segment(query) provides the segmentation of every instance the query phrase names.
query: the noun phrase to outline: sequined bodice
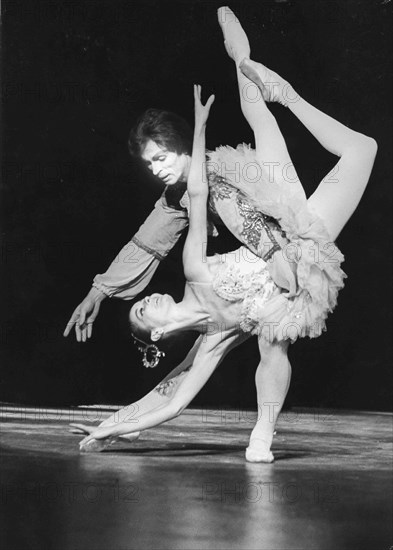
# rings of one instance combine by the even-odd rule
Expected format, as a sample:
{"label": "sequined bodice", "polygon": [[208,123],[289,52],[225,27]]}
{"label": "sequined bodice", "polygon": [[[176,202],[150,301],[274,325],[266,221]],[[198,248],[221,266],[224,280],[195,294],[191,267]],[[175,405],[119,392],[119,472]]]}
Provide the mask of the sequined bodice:
{"label": "sequined bodice", "polygon": [[248,323],[250,308],[256,306],[261,307],[272,296],[279,291],[266,268],[266,263],[245,247],[241,247],[230,253],[215,256],[214,275],[211,283],[189,283],[194,292],[207,309],[212,319],[216,322],[225,323],[226,328],[237,326],[244,330],[249,330]]}

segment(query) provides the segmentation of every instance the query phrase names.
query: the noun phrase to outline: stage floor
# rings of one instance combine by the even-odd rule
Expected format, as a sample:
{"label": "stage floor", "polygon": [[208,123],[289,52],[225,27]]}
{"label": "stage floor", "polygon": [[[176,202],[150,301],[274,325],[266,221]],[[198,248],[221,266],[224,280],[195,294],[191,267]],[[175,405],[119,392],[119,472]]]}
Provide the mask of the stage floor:
{"label": "stage floor", "polygon": [[145,432],[134,444],[119,444],[100,454],[79,454],[78,443],[81,437],[68,432],[68,423],[104,420],[110,411],[96,408],[63,410],[22,408],[2,406],[1,487],[2,522],[1,547],[8,550],[52,550],[209,549],[308,550],[389,550],[392,546],[392,415],[383,413],[306,410],[291,410],[281,415],[273,445],[276,461],[272,464],[250,464],[244,460],[244,451],[257,414],[247,411],[193,409],[167,424]]}

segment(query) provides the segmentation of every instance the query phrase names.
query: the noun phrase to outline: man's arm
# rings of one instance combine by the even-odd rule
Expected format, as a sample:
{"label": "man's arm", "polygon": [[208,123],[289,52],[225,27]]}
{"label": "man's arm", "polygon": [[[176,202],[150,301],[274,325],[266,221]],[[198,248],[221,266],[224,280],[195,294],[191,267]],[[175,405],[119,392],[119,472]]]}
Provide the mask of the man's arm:
{"label": "man's arm", "polygon": [[104,274],[100,274],[95,277],[93,285],[108,296],[131,300],[145,288],[150,281],[161,260],[165,258],[178,240],[182,232],[188,224],[188,214],[185,208],[176,208],[169,206],[164,193],[155,205],[154,209],[137,232],[122,249]]}
{"label": "man's arm", "polygon": [[132,299],[147,286],[155,272],[161,260],[165,258],[179,238],[182,232],[188,224],[188,216],[185,209],[178,209],[168,205],[164,193],[156,203],[154,209],[139,230],[123,248],[104,274],[97,275],[94,279],[93,286],[85,298],[74,311],[64,331],[64,336],[68,336],[74,326],[77,340],[85,342],[92,334],[92,326],[99,312],[101,302],[107,297],[116,297],[128,300]]}

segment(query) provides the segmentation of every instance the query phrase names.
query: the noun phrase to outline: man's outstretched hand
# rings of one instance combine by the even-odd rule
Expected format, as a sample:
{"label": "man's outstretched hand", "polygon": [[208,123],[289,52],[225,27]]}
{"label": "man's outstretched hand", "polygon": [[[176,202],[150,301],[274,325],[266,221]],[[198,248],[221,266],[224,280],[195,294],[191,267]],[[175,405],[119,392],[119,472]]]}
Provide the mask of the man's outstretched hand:
{"label": "man's outstretched hand", "polygon": [[75,325],[75,331],[77,342],[86,342],[86,340],[92,336],[93,324],[99,312],[101,303],[106,297],[106,295],[94,287],[93,287],[82,302],[77,306],[65,328],[63,335],[67,337]]}

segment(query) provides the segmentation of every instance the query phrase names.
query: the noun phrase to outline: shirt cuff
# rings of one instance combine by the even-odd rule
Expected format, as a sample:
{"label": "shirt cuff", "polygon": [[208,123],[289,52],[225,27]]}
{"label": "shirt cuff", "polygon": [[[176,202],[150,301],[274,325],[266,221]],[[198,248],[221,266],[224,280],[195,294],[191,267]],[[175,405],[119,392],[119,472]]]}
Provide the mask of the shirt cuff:
{"label": "shirt cuff", "polygon": [[109,290],[103,285],[94,281],[92,284],[92,286],[106,295],[106,296],[110,298],[113,296],[114,292]]}

